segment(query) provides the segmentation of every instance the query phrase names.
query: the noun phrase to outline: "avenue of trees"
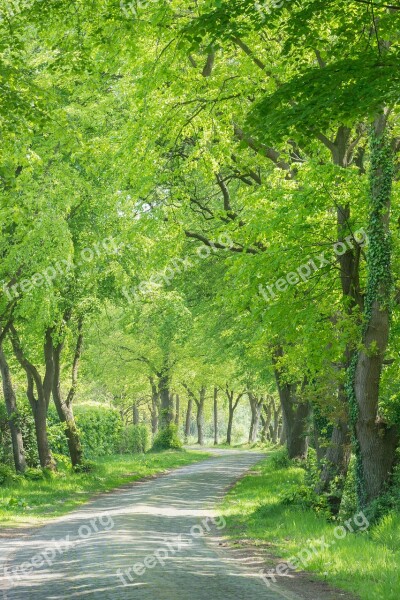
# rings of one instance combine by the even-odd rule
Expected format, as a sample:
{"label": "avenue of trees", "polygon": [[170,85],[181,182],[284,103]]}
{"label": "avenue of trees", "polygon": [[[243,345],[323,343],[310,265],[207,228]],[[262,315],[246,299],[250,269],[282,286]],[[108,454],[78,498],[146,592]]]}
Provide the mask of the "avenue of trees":
{"label": "avenue of trees", "polygon": [[390,488],[399,457],[400,400],[399,395],[399,185],[400,9],[378,0],[291,0],[260,3],[249,0],[210,0],[194,4],[177,0],[147,2],[34,0],[18,4],[2,3],[0,26],[1,227],[0,368],[15,467],[21,473],[26,467],[21,407],[28,406],[35,427],[38,456],[42,468],[57,469],[48,436],[48,410],[53,403],[66,436],[72,465],[84,461],[80,431],[74,420],[74,405],[90,399],[114,405],[129,424],[147,423],[153,437],[176,443],[175,439],[234,443],[237,427],[249,442],[285,443],[290,459],[306,460],[310,445],[315,450],[320,471],[315,493],[325,496],[334,515],[339,511],[341,495],[352,468],[359,506],[367,507]]}

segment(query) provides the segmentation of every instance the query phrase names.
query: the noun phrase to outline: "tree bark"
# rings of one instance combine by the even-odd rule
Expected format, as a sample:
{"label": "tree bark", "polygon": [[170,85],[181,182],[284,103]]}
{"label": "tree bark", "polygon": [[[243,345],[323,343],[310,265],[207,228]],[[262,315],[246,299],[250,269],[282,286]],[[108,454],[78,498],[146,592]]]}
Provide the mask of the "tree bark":
{"label": "tree bark", "polygon": [[228,419],[227,434],[226,443],[231,446],[232,438],[232,433],[234,413],[243,394],[244,393],[240,393],[234,402],[234,391],[229,389],[227,384],[226,389],[226,393],[228,400]]}
{"label": "tree bark", "polygon": [[197,443],[202,446],[204,445],[204,407],[206,391],[206,387],[202,386],[199,392],[199,401],[196,400],[197,410],[196,423],[197,421],[198,438]]}
{"label": "tree bark", "polygon": [[311,411],[311,404],[299,397],[305,386],[306,382],[305,379],[302,384],[294,383],[294,384],[283,381],[282,374],[277,363],[277,359],[283,355],[283,348],[277,347],[273,355],[274,369],[281,405],[286,437],[286,444],[288,451],[289,458],[296,458],[303,459],[307,458],[309,440],[308,440]]}
{"label": "tree bark", "polygon": [[199,398],[197,399],[193,391],[185,384],[184,384],[189,396],[195,403],[197,408],[196,419],[198,437],[197,442],[200,445],[204,445],[204,408],[206,393],[206,389],[203,385],[199,391]]}
{"label": "tree bark", "polygon": [[178,429],[180,422],[180,399],[179,394],[176,394],[175,401],[175,424]]}
{"label": "tree bark", "polygon": [[326,493],[328,502],[332,514],[336,516],[339,512],[342,494],[347,476],[348,468],[351,456],[351,435],[347,417],[339,417],[335,423],[332,432],[330,443],[327,449],[319,483],[316,489],[317,494]]}
{"label": "tree bark", "polygon": [[[321,472],[321,478],[317,489],[326,494],[333,515],[338,513],[347,474],[350,457],[350,449],[349,442],[351,438],[348,413],[348,398],[343,386],[339,384],[338,393],[340,416],[334,421],[330,443],[326,452],[326,462]],[[363,298],[360,287],[359,272],[361,249],[361,245],[351,238],[349,242],[350,204],[337,204],[336,216],[338,243],[345,243],[346,251],[337,256],[340,272],[340,280],[346,315],[352,316],[355,308],[363,309]],[[351,157],[349,150],[351,130],[344,126],[339,126],[335,141],[330,149],[333,164],[341,168],[347,168]],[[352,351],[351,345],[347,344],[343,356],[343,369],[347,372],[350,366]]]}
{"label": "tree bark", "polygon": [[72,407],[72,402],[75,395],[77,384],[77,379],[83,344],[82,321],[78,323],[78,333],[73,362],[72,369],[71,386],[66,400],[63,399],[61,387],[61,356],[64,345],[64,341],[59,342],[56,346],[53,346],[53,352],[54,372],[52,394],[53,392],[53,398],[60,421],[64,424],[68,447],[72,465],[74,467],[82,463],[83,455],[83,450]]}
{"label": "tree bark", "polygon": [[170,392],[170,370],[167,364],[164,364],[162,371],[158,375],[158,389],[160,400],[160,415],[159,424],[161,429],[164,429],[174,422],[174,408],[173,397]]}
{"label": "tree bark", "polygon": [[7,413],[9,420],[9,424],[11,436],[14,462],[16,471],[21,473],[25,471],[26,467],[23,439],[21,430],[19,426],[18,419],[19,415],[17,405],[16,396],[12,384],[11,375],[8,363],[2,347],[2,343],[0,341],[0,370],[2,378],[2,384]]}
{"label": "tree bark", "polygon": [[261,442],[265,442],[270,439],[269,430],[272,418],[273,403],[273,399],[269,400],[268,404],[264,404],[263,408],[265,416],[261,415],[262,425]]}
{"label": "tree bark", "polygon": [[218,389],[215,385],[214,389],[213,406],[214,431],[214,445],[218,445],[218,393]]}
{"label": "tree bark", "polygon": [[389,224],[392,184],[394,168],[394,156],[385,132],[387,116],[383,113],[376,118],[371,138],[370,197],[368,271],[365,301],[363,343],[362,348],[355,359],[354,380],[354,396],[357,412],[355,423],[355,432],[358,446],[357,451],[358,467],[357,472],[358,496],[360,505],[365,506],[380,495],[389,479],[394,465],[399,438],[397,426],[388,426],[379,416],[379,393],[382,370],[390,332],[391,266],[391,253]]}
{"label": "tree bark", "polygon": [[285,421],[284,420],[284,416],[282,412],[282,424],[280,430],[279,437],[279,441],[280,445],[285,445],[287,440],[286,429]]}
{"label": "tree bark", "polygon": [[189,394],[188,397],[188,401],[186,414],[185,429],[185,434],[184,438],[186,443],[188,442],[188,438],[190,433],[190,429],[192,412],[193,403],[193,399]]}
{"label": "tree bark", "polygon": [[281,407],[279,406],[275,406],[275,402],[273,400],[273,423],[272,442],[273,444],[277,444],[279,439],[279,429],[280,423]]}
{"label": "tree bark", "polygon": [[12,323],[9,328],[14,353],[17,359],[25,371],[27,378],[27,395],[34,418],[36,438],[40,464],[42,468],[47,468],[51,470],[55,470],[55,463],[50,450],[47,432],[47,415],[54,377],[54,366],[51,335],[51,328],[46,331],[44,347],[45,367],[45,374],[43,380],[35,366],[27,359],[24,353],[16,330]]}
{"label": "tree bark", "polygon": [[262,406],[264,402],[264,397],[257,398],[257,396],[251,392],[248,392],[248,396],[251,410],[251,421],[248,439],[249,443],[255,443],[257,439],[260,422],[260,418]]}
{"label": "tree bark", "polygon": [[151,421],[152,433],[153,439],[156,435],[158,430],[159,412],[159,406],[160,402],[158,389],[153,377],[150,375],[149,379],[151,387],[151,406],[150,410],[151,414]]}

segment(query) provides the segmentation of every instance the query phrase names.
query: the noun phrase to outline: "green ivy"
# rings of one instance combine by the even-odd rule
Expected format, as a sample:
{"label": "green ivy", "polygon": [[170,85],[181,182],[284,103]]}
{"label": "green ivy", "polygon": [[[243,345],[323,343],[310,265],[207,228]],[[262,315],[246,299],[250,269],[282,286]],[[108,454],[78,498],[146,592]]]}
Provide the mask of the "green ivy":
{"label": "green ivy", "polygon": [[[368,234],[369,238],[368,255],[368,273],[364,306],[362,335],[364,340],[371,319],[373,306],[376,301],[383,308],[390,309],[390,303],[392,287],[391,260],[391,243],[390,234],[384,223],[385,213],[388,209],[388,203],[391,195],[394,172],[393,152],[386,134],[378,136],[373,128],[370,135],[370,153],[371,157],[370,174],[370,204]],[[359,409],[355,392],[355,375],[360,353],[358,350],[353,356],[351,363],[348,369],[346,388],[349,402],[350,418],[352,430],[353,445],[356,457],[355,474],[358,503],[361,508],[366,507],[366,496],[365,481],[359,443],[356,434],[356,425],[359,414]],[[374,351],[370,346],[369,351]]]}

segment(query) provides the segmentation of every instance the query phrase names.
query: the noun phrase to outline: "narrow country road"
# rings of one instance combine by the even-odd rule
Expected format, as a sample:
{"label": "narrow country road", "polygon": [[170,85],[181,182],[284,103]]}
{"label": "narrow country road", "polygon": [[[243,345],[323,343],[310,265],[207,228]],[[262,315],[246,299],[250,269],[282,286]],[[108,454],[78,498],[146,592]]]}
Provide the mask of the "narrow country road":
{"label": "narrow country road", "polygon": [[215,515],[213,510],[230,485],[264,456],[256,453],[222,451],[214,457],[199,463],[177,469],[166,475],[102,495],[79,509],[35,531],[33,535],[21,540],[1,539],[1,588],[4,600],[55,600],[79,598],[121,600],[226,600],[279,600],[285,596],[268,588],[258,575],[241,564],[228,549],[218,545],[217,536],[223,533],[223,520]]}

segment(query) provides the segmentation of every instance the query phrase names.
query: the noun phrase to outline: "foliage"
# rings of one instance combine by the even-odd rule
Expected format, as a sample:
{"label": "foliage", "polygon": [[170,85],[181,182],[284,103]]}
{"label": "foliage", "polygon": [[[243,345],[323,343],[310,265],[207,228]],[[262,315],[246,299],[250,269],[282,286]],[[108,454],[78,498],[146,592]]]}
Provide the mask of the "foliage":
{"label": "foliage", "polygon": [[[122,428],[122,421],[120,413],[114,408],[98,405],[77,405],[75,408],[75,414],[76,422],[80,432],[84,449],[84,453],[87,458],[93,458],[113,454],[118,451],[120,444]],[[63,426],[59,421],[55,408],[51,407],[49,414],[49,438],[54,452],[68,456],[68,449]]]}
{"label": "foliage", "polygon": [[24,478],[28,480],[29,481],[41,481],[45,478],[43,470],[39,468],[35,468],[31,467],[25,470],[24,474]]}
{"label": "foliage", "polygon": [[292,464],[292,462],[288,455],[288,452],[286,448],[282,448],[271,455],[269,459],[271,462],[271,466],[275,469],[280,469],[288,467]]}
{"label": "foliage", "polygon": [[[226,533],[232,541],[245,539],[254,543],[267,543],[270,552],[290,562],[290,558],[310,550],[311,557],[302,568],[315,574],[331,584],[351,592],[363,600],[397,599],[399,593],[398,562],[400,558],[400,519],[398,513],[391,513],[376,525],[368,527],[366,531],[348,534],[340,540],[335,537],[336,522],[332,523],[311,509],[293,504],[285,504],[281,499],[291,490],[304,485],[305,470],[293,465],[277,470],[273,464],[269,457],[232,488],[220,507],[227,521]],[[352,519],[359,511],[355,510],[345,518]],[[322,539],[327,545],[320,544]]]}
{"label": "foliage", "polygon": [[124,428],[121,433],[120,450],[121,454],[126,454],[143,453],[147,451],[149,443],[149,432],[146,425],[142,424],[143,425],[130,425]]}
{"label": "foliage", "polygon": [[[311,508],[318,514],[322,515],[326,518],[330,518],[330,513],[326,495],[317,493],[316,489],[319,481],[321,467],[318,463],[315,450],[311,448],[308,453],[306,461],[299,463],[296,461],[288,462],[287,464],[281,463],[279,468],[286,468],[293,464],[297,464],[304,469],[305,473],[303,485],[297,485],[282,495],[282,504],[295,504],[304,508]],[[333,492],[330,489],[330,494]]]}
{"label": "foliage", "polygon": [[[0,486],[0,525],[17,525],[23,523],[42,523],[43,517],[51,518],[64,514],[85,502],[95,493],[107,491],[111,489],[169,469],[193,463],[207,457],[206,453],[192,452],[167,452],[163,453],[140,455],[119,455],[103,457],[95,461],[95,467],[88,472],[77,473],[70,469],[66,472],[65,477],[54,477],[50,479],[45,479],[41,470],[37,470],[33,479],[29,479],[25,477],[17,477],[16,481],[8,482]],[[32,476],[32,470],[28,470]]]}
{"label": "foliage", "polygon": [[15,481],[17,476],[16,476],[14,471],[12,467],[9,466],[4,464],[0,464],[0,485],[1,485],[8,482]]}
{"label": "foliage", "polygon": [[[18,423],[21,428],[24,442],[25,455],[28,466],[35,467],[38,465],[38,457],[33,416],[25,398],[18,398]],[[8,423],[8,417],[6,411],[5,404],[0,401],[0,453],[1,451],[0,461],[9,464],[13,464],[12,453],[11,438]]]}
{"label": "foliage", "polygon": [[182,450],[182,443],[179,438],[176,426],[174,424],[170,424],[160,431],[155,438],[152,447],[152,451],[158,452],[160,451],[172,449],[175,450]]}
{"label": "foliage", "polygon": [[82,462],[78,464],[73,467],[74,472],[79,473],[90,473],[94,471],[96,467],[96,463],[93,461],[87,460],[83,460]]}
{"label": "foliage", "polygon": [[400,512],[400,463],[397,463],[391,479],[387,486],[387,488],[380,497],[372,501],[365,510],[365,511],[371,523],[380,522],[385,515],[398,515]]}

